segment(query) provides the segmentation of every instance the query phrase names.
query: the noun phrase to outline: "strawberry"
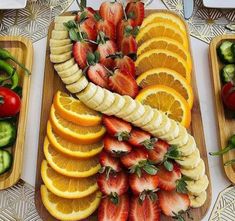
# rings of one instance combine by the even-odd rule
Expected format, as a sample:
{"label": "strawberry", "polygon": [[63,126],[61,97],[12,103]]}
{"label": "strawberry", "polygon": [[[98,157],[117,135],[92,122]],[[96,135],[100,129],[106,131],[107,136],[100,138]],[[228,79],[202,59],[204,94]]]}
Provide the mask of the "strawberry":
{"label": "strawberry", "polygon": [[88,53],[87,58],[87,62],[89,66],[87,71],[87,75],[90,81],[97,85],[98,85],[104,88],[109,88],[108,85],[108,73],[107,69],[101,64],[97,62],[99,62],[99,55],[96,51],[93,55],[93,53]]}
{"label": "strawberry", "polygon": [[80,0],[80,4],[77,0],[78,7],[79,5],[80,10],[77,14],[76,20],[79,21],[87,17],[88,18],[94,18],[94,14],[96,13],[94,9],[90,7],[87,7],[87,3],[86,0],[85,1],[83,0],[81,2]]}
{"label": "strawberry", "polygon": [[100,32],[98,36],[98,44],[97,51],[99,52],[100,56],[100,63],[104,65],[108,68],[112,68],[114,64],[114,60],[113,62],[112,58],[108,58],[108,56],[109,56],[116,53],[117,51],[117,47],[115,42],[106,38],[104,33],[102,32]]}
{"label": "strawberry", "polygon": [[119,45],[119,49],[124,55],[128,55],[134,58],[136,58],[137,48],[137,43],[134,36],[130,35],[126,36],[124,36]]}
{"label": "strawberry", "polygon": [[85,37],[90,40],[95,41],[97,38],[96,23],[95,24],[91,18],[87,18],[89,19],[85,19],[85,20],[80,22],[79,24],[79,28],[81,32],[83,32]]}
{"label": "strawberry", "polygon": [[105,36],[111,40],[115,40],[116,38],[116,29],[113,23],[107,20],[104,20],[97,12],[95,15],[95,18],[97,22],[96,29],[97,27],[97,32],[100,33],[98,32],[102,32],[106,35]]}
{"label": "strawberry", "polygon": [[119,69],[115,69],[113,73],[112,72],[110,78],[109,76],[108,84],[111,90],[122,95],[127,95],[133,98],[134,98],[137,96],[138,92],[138,86],[134,78],[127,72]]}
{"label": "strawberry", "polygon": [[123,7],[122,4],[116,1],[110,2],[106,1],[102,3],[100,7],[99,12],[101,16],[104,20],[107,20],[112,23],[116,26],[120,20],[122,20],[124,13]]}
{"label": "strawberry", "polygon": [[131,19],[124,19],[122,20],[118,23],[116,31],[117,33],[117,38],[118,44],[121,42],[126,32],[126,29],[130,29],[135,27],[135,22]]}
{"label": "strawberry", "polygon": [[132,128],[131,124],[119,118],[112,116],[103,115],[103,116],[102,120],[105,127],[106,127],[107,131],[111,136],[116,137],[119,141],[128,140],[131,132]]}
{"label": "strawberry", "polygon": [[[151,175],[145,172],[142,172],[142,174],[140,178],[137,174],[131,174],[129,177],[129,184],[133,193],[136,195],[142,193],[146,193],[150,194],[156,191],[157,188],[159,183],[159,179],[157,175]],[[144,194],[143,196],[145,196]]]}
{"label": "strawberry", "polygon": [[142,201],[141,202],[137,196],[135,196],[131,199],[130,204],[130,208],[129,221],[160,221],[160,209],[157,200],[152,200],[148,197],[147,197]]}
{"label": "strawberry", "polygon": [[164,141],[160,140],[159,140],[155,143],[154,148],[154,149],[148,151],[149,155],[149,160],[155,163],[156,164],[160,163],[164,161],[164,157],[168,150],[169,146],[169,144]]}
{"label": "strawberry", "polygon": [[98,175],[97,183],[101,192],[106,195],[108,195],[113,198],[113,200],[118,199],[118,195],[119,196],[125,193],[126,193],[129,187],[128,182],[128,175],[123,172],[119,172],[117,173],[113,173],[109,175],[109,177],[106,176],[106,174],[102,173]]}
{"label": "strawberry", "polygon": [[156,139],[151,139],[151,135],[147,132],[140,129],[135,128],[133,129],[132,129],[129,140],[128,141],[130,144],[136,147],[146,147],[148,149],[153,149]]}
{"label": "strawberry", "polygon": [[181,172],[179,166],[176,164],[174,164],[174,167],[172,171],[168,171],[164,166],[161,166],[157,174],[157,175],[159,179],[159,188],[163,190],[170,191],[175,190],[177,186],[178,183],[179,185],[179,181],[181,178]]}
{"label": "strawberry", "polygon": [[124,154],[125,154],[129,153],[132,149],[132,148],[128,143],[123,141],[119,141],[116,139],[110,136],[106,135],[103,140],[104,142],[104,149],[113,156],[115,157],[120,156]]}
{"label": "strawberry", "polygon": [[126,221],[128,220],[129,206],[129,198],[127,194],[120,196],[118,202],[113,202],[112,199],[111,199],[107,197],[102,199],[98,210],[98,221]]}
{"label": "strawberry", "polygon": [[125,11],[127,15],[127,17],[133,19],[135,23],[135,26],[140,26],[142,23],[145,15],[144,4],[143,2],[139,1],[131,1],[133,2],[129,2],[126,7]]}
{"label": "strawberry", "polygon": [[[162,211],[166,216],[170,216],[176,218],[182,217],[181,216],[182,211],[186,211],[189,207],[190,203],[189,196],[186,194],[178,193],[174,191],[164,191],[162,190],[158,192],[159,204],[160,207]],[[180,220],[185,220],[183,219],[177,219]]]}
{"label": "strawberry", "polygon": [[102,167],[102,168],[107,169],[110,171],[119,172],[122,170],[121,165],[121,164],[118,158],[114,158],[107,153],[108,152],[102,151],[99,157],[99,161]]}

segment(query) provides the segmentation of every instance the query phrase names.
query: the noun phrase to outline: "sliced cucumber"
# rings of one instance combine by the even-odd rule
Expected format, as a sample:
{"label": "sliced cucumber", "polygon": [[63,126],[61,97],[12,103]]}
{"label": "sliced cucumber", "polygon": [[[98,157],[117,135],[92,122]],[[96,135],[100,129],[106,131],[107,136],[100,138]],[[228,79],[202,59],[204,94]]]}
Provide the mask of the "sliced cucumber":
{"label": "sliced cucumber", "polygon": [[11,154],[8,151],[4,150],[0,150],[0,174],[2,174],[6,172],[11,169],[12,163],[13,160],[11,159],[13,159]]}
{"label": "sliced cucumber", "polygon": [[224,41],[217,50],[218,54],[219,57],[222,62],[227,63],[234,63],[235,61],[235,55],[232,49],[233,43],[233,42],[228,41]]}
{"label": "sliced cucumber", "polygon": [[235,64],[227,64],[229,65],[225,65],[221,71],[221,78],[224,84],[225,83],[230,82],[234,80],[235,78]]}
{"label": "sliced cucumber", "polygon": [[8,146],[14,143],[16,138],[16,127],[13,123],[6,121],[0,121],[0,148],[3,147]]}

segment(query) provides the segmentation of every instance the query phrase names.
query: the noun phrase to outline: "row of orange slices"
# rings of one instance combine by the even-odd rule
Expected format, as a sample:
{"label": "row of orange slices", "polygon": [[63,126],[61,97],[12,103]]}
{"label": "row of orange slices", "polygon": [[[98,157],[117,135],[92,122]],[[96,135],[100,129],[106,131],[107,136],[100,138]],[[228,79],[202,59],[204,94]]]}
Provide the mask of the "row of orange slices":
{"label": "row of orange slices", "polygon": [[136,63],[136,68],[138,77],[137,82],[142,89],[136,99],[143,103],[163,111],[171,118],[180,122],[184,127],[189,127],[191,120],[191,109],[193,105],[193,91],[190,84],[191,80],[192,62],[189,50],[188,38],[186,28],[184,22],[177,16],[169,12],[157,12],[159,13],[154,13],[145,18],[136,39],[139,47],[137,52],[138,56]]}
{"label": "row of orange slices", "polygon": [[41,172],[42,179],[45,185],[41,185],[41,194],[43,203],[47,210],[55,217],[60,220],[78,220],[83,219],[89,216],[98,208],[101,198],[101,194],[98,190],[98,186],[96,180],[96,174],[100,168],[98,154],[103,148],[103,144],[102,140],[105,130],[101,123],[101,114],[90,109],[78,100],[60,91],[56,93],[50,114],[50,118],[47,125],[47,134],[44,143],[44,153],[46,160],[42,161]]}

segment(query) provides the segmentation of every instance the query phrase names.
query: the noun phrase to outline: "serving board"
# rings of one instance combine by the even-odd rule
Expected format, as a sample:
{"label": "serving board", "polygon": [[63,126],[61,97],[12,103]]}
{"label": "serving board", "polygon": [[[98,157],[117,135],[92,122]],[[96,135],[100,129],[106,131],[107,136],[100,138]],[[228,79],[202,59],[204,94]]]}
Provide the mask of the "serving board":
{"label": "serving board", "polygon": [[[53,221],[57,220],[50,215],[47,211],[43,205],[40,194],[40,187],[43,183],[40,172],[41,163],[44,158],[43,149],[43,144],[46,133],[46,127],[49,116],[51,105],[53,101],[53,97],[58,90],[69,92],[65,88],[62,82],[55,71],[53,65],[50,61],[50,56],[49,39],[51,38],[51,34],[54,27],[54,23],[52,23],[49,28],[47,44],[47,49],[45,65],[45,69],[44,82],[42,104],[41,115],[41,119],[39,139],[38,152],[37,171],[36,180],[35,201],[36,207],[41,218],[45,221]],[[195,72],[193,68],[192,73],[192,82],[194,93],[194,105],[192,109],[192,124],[189,130],[195,138],[198,147],[200,151],[201,156],[205,163],[206,169],[206,173],[209,179],[210,178],[207,155],[205,144],[203,129],[200,107],[197,89],[196,83]],[[206,213],[210,205],[211,201],[211,183],[206,191],[208,196],[206,202],[201,208],[197,209],[191,209],[191,214],[194,220],[198,221],[202,219]],[[146,15],[150,14],[154,12],[166,12],[176,14],[165,10],[147,10]],[[173,219],[163,216],[161,220],[166,221],[172,220]],[[96,220],[98,219],[93,217],[90,219],[85,220]],[[67,13],[63,15],[71,15],[71,13]],[[188,31],[186,24],[185,25]],[[189,32],[188,37],[189,39]]]}
{"label": "serving board", "polygon": [[[234,114],[232,117],[232,113],[224,108],[223,102],[221,98],[221,94],[222,84],[220,77],[220,71],[223,66],[223,65],[220,61],[217,55],[216,49],[219,47],[222,42],[226,40],[230,40],[235,42],[235,36],[233,35],[221,35],[223,36],[218,36],[212,40],[211,44],[210,45],[210,54],[209,52],[211,63],[211,75],[213,84],[213,88],[215,97],[215,107],[217,118],[217,123],[218,121],[217,127],[219,135],[220,143],[221,148],[222,148],[226,147],[228,139],[235,133],[235,121]],[[229,166],[223,166],[226,174],[230,181],[234,184],[235,184],[235,165],[231,165]],[[235,159],[235,151],[229,151],[228,153],[223,155],[223,164],[228,161],[232,159]]]}
{"label": "serving board", "polygon": [[[13,155],[13,162],[12,169],[6,173],[0,176],[0,190],[5,189],[17,183],[20,178],[22,170],[22,162],[24,150],[25,131],[27,116],[28,104],[30,81],[30,76],[25,74],[24,70],[23,70],[16,65],[14,65],[17,69],[17,71],[20,77],[20,85],[22,88],[22,92],[21,107],[18,119],[18,123],[17,138],[14,146],[8,149]],[[4,37],[0,37],[0,47],[8,50],[13,56],[17,58],[19,62],[23,63],[30,71],[32,70],[33,54],[33,47],[31,41],[27,38],[23,37],[9,36]]]}

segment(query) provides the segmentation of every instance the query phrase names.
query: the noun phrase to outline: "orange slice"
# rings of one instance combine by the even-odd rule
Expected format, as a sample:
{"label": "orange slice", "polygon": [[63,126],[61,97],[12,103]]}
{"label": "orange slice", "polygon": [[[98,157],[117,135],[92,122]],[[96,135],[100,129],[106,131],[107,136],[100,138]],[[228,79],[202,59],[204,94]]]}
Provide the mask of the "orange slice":
{"label": "orange slice", "polygon": [[156,37],[158,38],[153,38],[149,40],[144,43],[138,48],[137,55],[139,56],[142,54],[151,50],[158,49],[165,49],[172,52],[177,54],[186,61],[191,71],[192,67],[192,62],[190,54],[184,47],[175,40],[167,37]]}
{"label": "orange slice", "polygon": [[145,42],[153,38],[160,37],[168,37],[172,39],[174,39],[180,44],[187,50],[188,48],[188,39],[186,35],[184,34],[172,24],[168,24],[163,22],[161,22],[157,23],[149,24],[141,29],[138,34],[136,38],[136,39],[138,46],[142,45]]}
{"label": "orange slice", "polygon": [[67,120],[79,125],[84,126],[95,126],[101,123],[101,114],[98,112],[91,109],[86,106],[81,102],[79,100],[72,97],[67,94],[60,91],[58,91],[55,96],[54,99],[54,106],[60,116]]}
{"label": "orange slice", "polygon": [[63,175],[71,177],[87,177],[91,176],[95,174],[99,171],[100,167],[99,160],[98,156],[91,158],[84,159],[80,159],[69,157],[56,150],[56,149],[52,147],[47,138],[45,138],[44,145],[44,153],[47,160],[50,166],[57,172]]}
{"label": "orange slice", "polygon": [[160,110],[170,117],[169,118],[173,119],[179,122],[184,126],[188,128],[190,124],[191,120],[191,115],[190,108],[186,100],[175,90],[167,86],[163,85],[154,85],[145,88],[139,92],[141,93],[135,98],[142,103],[142,104],[151,106],[153,108]]}
{"label": "orange slice", "polygon": [[56,195],[64,198],[73,199],[85,197],[93,193],[98,190],[98,187],[95,176],[84,178],[75,178],[67,177],[58,173],[50,167],[46,160],[45,159],[42,163],[41,168],[41,174],[43,181],[49,190]]}
{"label": "orange slice", "polygon": [[103,148],[103,143],[102,141],[92,144],[84,144],[74,143],[67,140],[57,135],[52,128],[50,121],[48,121],[47,128],[47,135],[49,140],[53,147],[54,147],[61,152],[65,154],[73,157],[86,158],[94,156],[101,152]]}
{"label": "orange slice", "polygon": [[51,215],[59,220],[73,221],[80,220],[84,219],[90,216],[98,207],[100,203],[102,194],[98,191],[90,195],[80,199],[72,199],[74,200],[62,198],[55,195],[48,190],[45,185],[41,185],[41,193],[42,201],[45,207]]}
{"label": "orange slice", "polygon": [[144,73],[137,78],[137,84],[142,88],[144,88],[153,85],[164,85],[170,87],[174,89],[179,93],[186,99],[188,103],[190,108],[192,108],[193,102],[193,93],[192,88],[184,78],[176,72],[172,70],[165,68],[155,68],[157,69],[152,69]]}
{"label": "orange slice", "polygon": [[135,63],[136,67],[137,75],[139,75],[145,72],[154,68],[167,68],[173,70],[181,75],[190,82],[191,76],[191,71],[187,64],[185,60],[181,58],[178,54],[172,52],[164,49],[158,49],[160,50],[155,49],[157,50],[151,50],[147,52],[144,53],[138,57]]}
{"label": "orange slice", "polygon": [[58,114],[57,109],[56,111],[54,107],[52,104],[50,115],[50,120],[54,131],[60,136],[72,142],[84,144],[91,144],[100,141],[105,133],[105,127],[101,125],[84,127],[85,126],[80,126],[64,119]]}

